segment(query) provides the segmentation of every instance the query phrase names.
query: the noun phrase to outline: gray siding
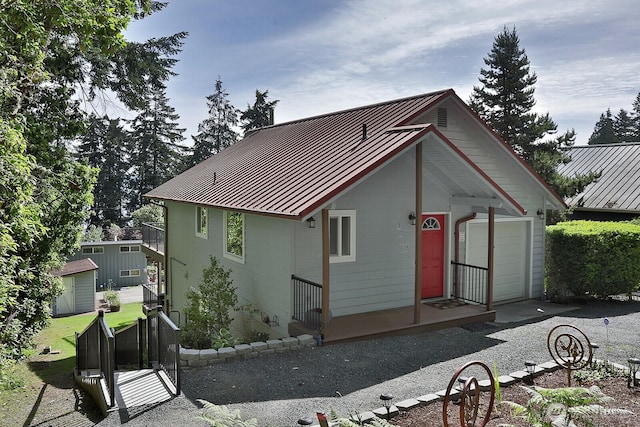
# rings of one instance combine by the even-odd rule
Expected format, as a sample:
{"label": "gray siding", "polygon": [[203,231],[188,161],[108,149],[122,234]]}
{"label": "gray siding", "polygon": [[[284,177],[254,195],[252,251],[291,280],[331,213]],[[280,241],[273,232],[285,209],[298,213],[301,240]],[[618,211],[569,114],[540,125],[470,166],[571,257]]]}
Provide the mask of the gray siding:
{"label": "gray siding", "polygon": [[82,273],[80,273],[74,276],[75,284],[75,313],[81,313],[90,312],[95,310],[96,294],[95,295],[96,270]]}
{"label": "gray siding", "polygon": [[[123,241],[87,242],[83,242],[78,253],[71,257],[69,261],[91,258],[99,268],[97,276],[97,286],[98,290],[104,290],[110,278],[116,287],[135,286],[148,282],[146,268],[147,261],[143,251],[133,252],[121,252],[120,248],[124,246],[141,246],[142,241],[137,240],[135,241]],[[126,277],[120,277],[122,271],[140,269],[140,276]],[[94,248],[99,247],[103,248],[103,253],[83,253],[83,248]]]}

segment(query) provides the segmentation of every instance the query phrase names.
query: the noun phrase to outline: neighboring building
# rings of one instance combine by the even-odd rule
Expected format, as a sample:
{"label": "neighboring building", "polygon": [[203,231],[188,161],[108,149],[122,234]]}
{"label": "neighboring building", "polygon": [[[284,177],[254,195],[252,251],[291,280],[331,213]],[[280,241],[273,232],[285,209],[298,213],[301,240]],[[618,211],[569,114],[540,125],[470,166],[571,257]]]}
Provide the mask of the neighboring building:
{"label": "neighboring building", "polygon": [[571,219],[605,220],[612,221],[629,220],[640,216],[640,160],[640,143],[622,143],[618,144],[575,146],[569,150],[572,160],[565,165],[560,165],[559,172],[566,176],[570,176],[592,172],[601,172],[601,176],[585,188],[583,192],[564,201],[572,211]]}
{"label": "neighboring building", "polygon": [[240,301],[259,305],[275,333],[286,335],[306,330],[322,332],[324,339],[330,341],[424,327],[428,329],[495,319],[494,303],[542,297],[544,280],[545,210],[565,208],[562,199],[451,90],[437,92],[270,126],[251,132],[247,137],[146,194],[147,198],[165,203],[165,231],[160,252],[145,241],[144,252],[154,252],[167,270],[167,296],[172,317],[185,308],[187,289],[197,285],[212,254],[231,271]]}
{"label": "neighboring building", "polygon": [[52,274],[56,277],[61,277],[64,283],[65,291],[63,295],[56,297],[52,309],[53,316],[57,316],[90,312],[95,310],[96,298],[96,282],[98,266],[89,258],[66,263],[63,269]]}
{"label": "neighboring building", "polygon": [[135,286],[147,283],[147,262],[146,257],[141,250],[142,240],[123,240],[119,241],[82,242],[81,247],[79,252],[70,258],[70,261],[91,258],[99,267],[97,282],[97,291],[104,291],[111,279],[113,286],[117,288],[129,286]]}

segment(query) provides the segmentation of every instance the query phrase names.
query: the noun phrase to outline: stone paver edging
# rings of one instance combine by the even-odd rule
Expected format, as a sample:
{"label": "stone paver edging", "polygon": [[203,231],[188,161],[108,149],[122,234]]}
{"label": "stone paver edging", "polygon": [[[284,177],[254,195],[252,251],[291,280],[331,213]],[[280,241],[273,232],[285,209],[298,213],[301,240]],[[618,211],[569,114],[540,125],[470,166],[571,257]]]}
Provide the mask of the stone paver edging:
{"label": "stone paver edging", "polygon": [[240,344],[233,347],[225,347],[218,349],[201,349],[203,350],[180,348],[180,358],[181,366],[186,367],[200,367],[222,362],[226,360],[230,360],[242,358],[250,358],[295,350],[316,345],[316,341],[309,333],[295,337],[287,337],[280,339],[269,340],[265,342],[254,342],[247,344]]}

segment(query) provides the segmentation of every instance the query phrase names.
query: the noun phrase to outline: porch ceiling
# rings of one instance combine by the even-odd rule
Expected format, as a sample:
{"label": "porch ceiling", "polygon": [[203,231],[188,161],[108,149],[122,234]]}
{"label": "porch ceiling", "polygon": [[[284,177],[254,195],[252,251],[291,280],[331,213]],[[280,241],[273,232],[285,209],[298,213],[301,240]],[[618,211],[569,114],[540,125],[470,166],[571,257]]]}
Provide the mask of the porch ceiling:
{"label": "porch ceiling", "polygon": [[487,212],[489,207],[495,208],[497,214],[521,216],[527,213],[524,209],[509,197],[507,193],[494,182],[480,171],[471,161],[453,147],[450,142],[445,141],[432,133],[427,136],[426,142],[423,146],[423,175],[431,182],[450,194],[452,205],[464,205],[471,206],[475,212]]}

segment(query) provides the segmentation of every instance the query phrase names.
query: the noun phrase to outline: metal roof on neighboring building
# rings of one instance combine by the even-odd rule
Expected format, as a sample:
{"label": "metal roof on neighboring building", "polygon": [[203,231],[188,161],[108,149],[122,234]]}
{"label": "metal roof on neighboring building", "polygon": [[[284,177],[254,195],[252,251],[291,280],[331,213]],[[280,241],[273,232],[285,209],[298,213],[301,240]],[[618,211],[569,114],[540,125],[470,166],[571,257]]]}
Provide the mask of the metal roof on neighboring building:
{"label": "metal roof on neighboring building", "polygon": [[560,167],[559,172],[566,176],[570,176],[592,172],[602,172],[601,177],[591,184],[581,193],[574,197],[567,199],[566,203],[571,207],[581,209],[626,212],[640,212],[640,143],[624,143],[618,144],[575,146],[569,150],[572,160],[567,164]]}
{"label": "metal roof on neighboring building", "polygon": [[[431,93],[323,115],[271,126],[254,131],[242,140],[218,153],[146,194],[147,198],[212,206],[225,209],[258,213],[301,219],[313,213],[382,165],[430,134],[444,139],[433,124],[411,124],[412,120],[451,97],[458,99],[452,89]],[[506,193],[487,177],[476,171],[471,177],[488,183],[483,188],[492,187],[490,196],[505,199],[512,212],[525,212]],[[471,169],[476,168],[461,152],[453,154],[462,158],[462,162]]]}

